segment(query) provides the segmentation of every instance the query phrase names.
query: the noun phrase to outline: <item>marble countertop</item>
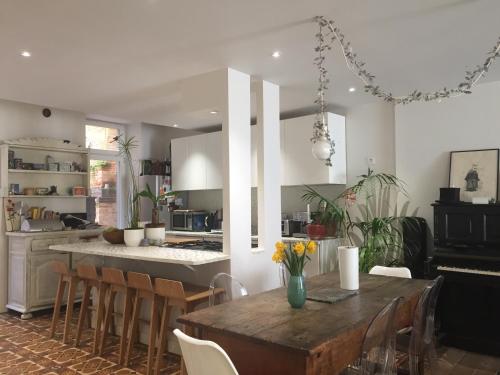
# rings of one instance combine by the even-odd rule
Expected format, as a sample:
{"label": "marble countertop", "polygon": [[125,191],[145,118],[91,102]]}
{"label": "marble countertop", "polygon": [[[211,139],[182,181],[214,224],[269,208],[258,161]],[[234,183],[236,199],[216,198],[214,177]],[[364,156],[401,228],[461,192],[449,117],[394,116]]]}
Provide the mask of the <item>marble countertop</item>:
{"label": "marble countertop", "polygon": [[53,245],[49,247],[51,250],[65,252],[78,253],[101,256],[130,259],[154,262],[179,264],[193,266],[206,264],[230,259],[230,255],[219,252],[172,248],[152,246],[144,247],[127,247],[124,245],[113,245],[103,241],[82,243]]}
{"label": "marble countertop", "polygon": [[58,231],[44,231],[22,232],[18,231],[14,232],[6,232],[6,236],[15,237],[34,237],[32,236],[41,237],[61,236],[72,235],[84,236],[87,235],[91,236],[94,235],[98,235],[102,233],[104,229],[104,227],[101,228],[81,230],[77,229]]}

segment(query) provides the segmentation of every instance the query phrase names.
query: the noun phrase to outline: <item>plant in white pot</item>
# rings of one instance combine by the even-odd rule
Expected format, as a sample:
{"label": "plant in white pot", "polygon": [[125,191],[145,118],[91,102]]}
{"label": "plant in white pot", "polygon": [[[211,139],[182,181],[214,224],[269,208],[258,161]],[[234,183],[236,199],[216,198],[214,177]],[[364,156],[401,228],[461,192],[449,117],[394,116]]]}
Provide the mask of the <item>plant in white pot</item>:
{"label": "plant in white pot", "polygon": [[124,135],[121,135],[114,137],[113,142],[118,143],[120,155],[124,158],[128,167],[130,180],[128,206],[128,226],[124,231],[124,242],[128,247],[139,246],[144,237],[144,229],[139,226],[140,214],[140,197],[138,189],[138,180],[133,163],[131,154],[131,150],[137,148],[137,143],[134,137],[125,137]]}
{"label": "plant in white pot", "polygon": [[160,202],[165,201],[167,198],[175,195],[175,192],[160,193],[159,195],[154,194],[150,188],[149,184],[146,184],[146,189],[140,192],[138,196],[149,199],[153,203],[151,223],[146,224],[145,230],[146,234],[146,238],[151,241],[164,241],[165,237],[165,223],[161,223],[159,219]]}

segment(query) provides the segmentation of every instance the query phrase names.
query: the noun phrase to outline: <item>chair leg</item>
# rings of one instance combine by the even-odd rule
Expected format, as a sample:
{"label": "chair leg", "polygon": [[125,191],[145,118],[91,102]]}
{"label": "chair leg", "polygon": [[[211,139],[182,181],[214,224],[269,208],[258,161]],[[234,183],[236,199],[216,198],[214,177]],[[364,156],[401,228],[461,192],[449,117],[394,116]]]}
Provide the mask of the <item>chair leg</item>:
{"label": "chair leg", "polygon": [[101,334],[99,348],[99,353],[98,351],[99,356],[102,356],[104,349],[105,344],[106,336],[109,331],[110,324],[113,316],[114,308],[114,304],[116,293],[116,291],[112,290],[110,290],[109,295],[109,299],[107,304],[104,322],[104,326]]}
{"label": "chair leg", "polygon": [[66,283],[62,274],[60,274],[59,278],[58,287],[55,300],[53,315],[50,329],[49,334],[49,338],[53,338],[54,337],[60,315],[60,311],[63,297],[66,285]]}
{"label": "chair leg", "polygon": [[132,352],[134,343],[136,339],[138,327],[140,310],[141,298],[137,292],[134,301],[132,317],[132,325],[130,328],[130,335],[127,347],[127,351],[125,357],[124,366],[128,366]]}
{"label": "chair leg", "polygon": [[106,284],[100,283],[98,290],[98,295],[97,312],[95,332],[94,336],[93,351],[92,349],[93,354],[97,354],[100,341],[100,336],[102,328],[103,317],[104,313],[104,308],[106,292],[107,288]]}
{"label": "chair leg", "polygon": [[154,354],[156,349],[157,327],[157,308],[158,300],[156,296],[154,296],[151,305],[150,323],[149,338],[148,346],[147,363],[147,369],[146,374],[151,375],[153,370],[153,364]]}
{"label": "chair leg", "polygon": [[123,364],[125,359],[127,339],[129,335],[129,326],[131,315],[132,301],[133,293],[131,289],[127,289],[125,296],[124,307],[122,321],[122,334],[120,339],[119,360],[119,364]]}
{"label": "chair leg", "polygon": [[69,339],[70,329],[73,311],[75,296],[78,282],[78,278],[72,277],[69,283],[69,289],[66,309],[65,324],[64,328],[63,341],[64,344],[68,343]]}
{"label": "chair leg", "polygon": [[85,280],[84,282],[84,291],[81,306],[78,322],[76,336],[75,341],[75,345],[77,348],[80,344],[80,343],[83,327],[84,322],[86,318],[87,312],[88,314],[88,309],[90,298],[91,287]]}
{"label": "chair leg", "polygon": [[158,348],[155,366],[155,375],[160,375],[163,360],[162,359],[164,353],[167,348],[168,340],[167,342],[168,336],[168,326],[172,307],[168,305],[168,300],[166,300],[163,305],[163,309],[162,310],[160,327],[158,343]]}

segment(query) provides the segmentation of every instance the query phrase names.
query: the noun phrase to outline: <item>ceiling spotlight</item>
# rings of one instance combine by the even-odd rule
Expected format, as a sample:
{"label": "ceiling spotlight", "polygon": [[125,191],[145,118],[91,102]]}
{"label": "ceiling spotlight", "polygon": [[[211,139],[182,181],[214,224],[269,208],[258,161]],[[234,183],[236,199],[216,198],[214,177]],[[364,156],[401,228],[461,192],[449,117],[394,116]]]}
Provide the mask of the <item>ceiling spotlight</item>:
{"label": "ceiling spotlight", "polygon": [[21,56],[26,57],[31,57],[31,53],[28,51],[25,50],[21,52]]}
{"label": "ceiling spotlight", "polygon": [[214,111],[210,111],[210,114],[214,115],[218,114],[218,111],[212,110]]}
{"label": "ceiling spotlight", "polygon": [[275,51],[272,53],[272,57],[275,58],[279,58],[281,55],[280,51]]}
{"label": "ceiling spotlight", "polygon": [[351,92],[351,93],[356,91],[356,88],[354,87],[350,87],[348,91]]}
{"label": "ceiling spotlight", "polygon": [[176,124],[173,124],[173,127],[178,127],[180,125]]}

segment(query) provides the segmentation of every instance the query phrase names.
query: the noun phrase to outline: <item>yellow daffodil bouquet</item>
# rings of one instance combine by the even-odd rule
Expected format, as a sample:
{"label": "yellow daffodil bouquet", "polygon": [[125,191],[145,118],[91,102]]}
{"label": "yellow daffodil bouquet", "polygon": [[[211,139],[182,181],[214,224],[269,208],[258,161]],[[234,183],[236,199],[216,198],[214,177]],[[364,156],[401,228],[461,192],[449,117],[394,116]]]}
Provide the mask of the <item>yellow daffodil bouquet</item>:
{"label": "yellow daffodil bouquet", "polygon": [[289,272],[291,276],[302,276],[303,272],[304,266],[310,259],[309,255],[316,253],[317,245],[315,241],[304,242],[300,241],[289,245],[288,245],[283,242],[277,242],[275,245],[275,251],[272,257],[272,260],[277,263],[283,263]]}

